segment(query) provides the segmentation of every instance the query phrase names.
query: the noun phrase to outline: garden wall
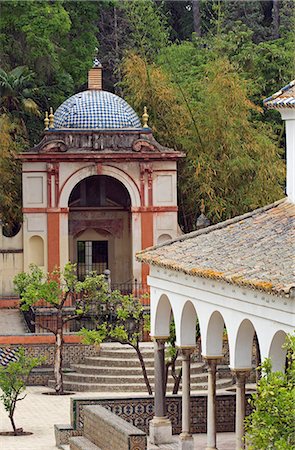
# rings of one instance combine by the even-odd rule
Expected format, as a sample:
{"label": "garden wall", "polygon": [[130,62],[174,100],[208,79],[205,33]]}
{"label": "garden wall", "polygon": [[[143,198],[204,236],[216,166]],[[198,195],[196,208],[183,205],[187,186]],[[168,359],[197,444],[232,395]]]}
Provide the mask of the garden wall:
{"label": "garden wall", "polygon": [[[48,380],[53,378],[54,346],[54,341],[55,337],[51,334],[26,334],[28,335],[9,336],[0,336],[0,348],[2,348],[14,350],[20,347],[24,347],[26,355],[31,357],[42,356],[46,357],[46,363],[38,368],[34,369],[29,379],[29,385],[48,385]],[[65,369],[70,367],[70,364],[82,362],[87,356],[96,356],[99,352],[99,348],[92,345],[81,344],[81,337],[76,335],[64,335],[65,343],[63,350],[63,366]]]}

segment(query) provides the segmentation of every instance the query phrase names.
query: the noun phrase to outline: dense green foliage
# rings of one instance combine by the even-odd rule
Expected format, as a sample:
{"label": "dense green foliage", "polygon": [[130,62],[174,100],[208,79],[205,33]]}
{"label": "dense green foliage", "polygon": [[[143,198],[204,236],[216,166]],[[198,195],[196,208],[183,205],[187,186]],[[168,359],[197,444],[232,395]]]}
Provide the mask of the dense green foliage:
{"label": "dense green foliage", "polygon": [[[279,148],[284,148],[283,128],[279,114],[273,111],[262,114],[261,100],[289,82],[294,72],[294,2],[287,0],[253,1],[210,1],[206,0],[182,1],[82,1],[50,0],[29,2],[22,0],[11,0],[1,5],[0,29],[1,88],[6,94],[1,98],[0,113],[8,115],[1,139],[12,141],[9,159],[5,156],[5,167],[15,167],[13,155],[40,140],[43,123],[33,115],[50,107],[55,108],[71,94],[86,88],[87,73],[94,55],[98,55],[104,66],[104,88],[125,96],[141,115],[143,105],[148,104],[151,125],[161,143],[186,152],[189,157],[181,164],[179,182],[180,218],[183,229],[188,231],[194,228],[202,197],[206,205],[206,212],[212,223],[282,197],[283,189],[282,153]],[[4,205],[1,209],[1,219],[12,228],[12,224],[20,214],[13,214],[9,205],[18,201],[20,188],[15,195],[16,182],[10,197],[7,186]],[[214,83],[215,77],[223,77],[220,88]],[[213,125],[213,140],[209,139],[208,131]],[[3,163],[0,167],[1,178],[4,171]],[[238,198],[233,199],[233,186]]]}
{"label": "dense green foliage", "polygon": [[13,430],[14,435],[20,434],[23,430],[16,427],[14,420],[14,415],[17,402],[24,399],[25,395],[22,398],[20,397],[25,390],[29,375],[33,369],[44,362],[44,358],[32,357],[25,355],[25,349],[21,347],[16,353],[16,361],[11,361],[5,366],[0,366],[0,388],[2,392],[0,398],[4,405],[4,407],[8,414]]}
{"label": "dense green foliage", "polygon": [[269,450],[273,449],[280,450],[294,450],[295,448],[295,389],[295,336],[289,336],[285,345],[288,349],[287,356],[288,365],[285,373],[271,371],[271,361],[267,359],[262,365],[262,377],[259,382],[257,388],[257,393],[252,396],[251,403],[254,409],[250,416],[246,418],[246,433],[247,449],[251,450],[262,449]]}

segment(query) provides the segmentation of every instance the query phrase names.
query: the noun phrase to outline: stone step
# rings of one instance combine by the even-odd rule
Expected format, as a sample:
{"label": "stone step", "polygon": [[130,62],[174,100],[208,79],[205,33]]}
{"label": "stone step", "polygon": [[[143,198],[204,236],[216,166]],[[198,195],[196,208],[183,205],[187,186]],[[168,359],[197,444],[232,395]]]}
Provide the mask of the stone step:
{"label": "stone step", "polygon": [[70,450],[101,450],[100,447],[96,446],[96,445],[86,438],[82,436],[77,436],[79,437],[73,437],[69,439],[70,445]]}
{"label": "stone step", "polygon": [[[143,375],[142,374],[142,370],[140,365],[136,366],[131,366],[127,367],[123,365],[115,367],[111,367],[107,365],[105,366],[99,366],[83,364],[72,364],[71,367],[72,370],[78,373],[85,374],[93,374],[91,375],[100,374],[100,375],[107,374],[111,374],[121,376],[132,374],[139,376]],[[202,373],[204,370],[204,363],[191,363],[191,374]],[[154,368],[155,367],[151,366],[146,368],[148,375],[154,375]]]}
{"label": "stone step", "polygon": [[[114,384],[115,385],[96,383],[88,383],[68,381],[64,380],[64,388],[66,391],[83,392],[91,391],[96,392],[141,392],[146,393],[147,391],[144,383],[124,384],[126,385]],[[232,386],[232,379],[226,379],[224,378],[216,381],[216,385],[217,389],[224,389],[228,387]],[[191,385],[191,391],[207,391],[207,382],[196,383],[192,382]],[[169,383],[167,387],[167,393],[171,393],[173,385]],[[48,386],[54,389],[54,381],[50,379]],[[178,392],[181,393],[181,388]],[[153,384],[151,384],[152,388],[153,390]]]}
{"label": "stone step", "polygon": [[[108,374],[103,375],[98,373],[96,374],[84,374],[78,373],[72,372],[74,373],[64,373],[64,381],[72,381],[77,382],[88,383],[93,384],[94,383],[114,385],[115,384],[122,385],[135,383],[136,384],[140,382],[144,383],[143,375],[137,376],[133,374],[122,374],[119,378],[118,375]],[[207,373],[198,373],[196,374],[191,374],[191,382],[194,383],[203,382],[207,382]],[[150,374],[149,379],[150,383],[154,383],[154,376]],[[169,382],[173,382],[172,378],[173,377],[169,376]]]}
{"label": "stone step", "polygon": [[[132,358],[115,358],[109,359],[111,358],[104,358],[99,356],[97,357],[86,357],[83,364],[95,366],[100,366],[107,367],[105,366],[115,367],[119,367],[123,365],[126,367],[131,367],[136,366],[140,367],[140,364],[138,359]],[[154,365],[154,358],[144,358],[145,363],[146,367],[153,367]]]}

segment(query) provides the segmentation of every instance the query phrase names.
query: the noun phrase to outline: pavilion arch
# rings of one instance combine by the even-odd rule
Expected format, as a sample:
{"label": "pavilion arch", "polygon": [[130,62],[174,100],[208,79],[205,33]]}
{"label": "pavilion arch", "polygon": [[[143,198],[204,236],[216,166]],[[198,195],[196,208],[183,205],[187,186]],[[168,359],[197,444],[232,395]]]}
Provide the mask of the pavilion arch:
{"label": "pavilion arch", "polygon": [[285,342],[286,338],[286,334],[284,331],[280,330],[275,333],[271,342],[269,350],[268,357],[271,358],[272,366],[272,371],[280,371],[284,372],[285,368],[286,354],[286,349],[281,348]]}
{"label": "pavilion arch", "polygon": [[236,369],[250,369],[252,366],[252,358],[253,340],[255,332],[255,329],[252,323],[249,319],[244,319],[240,324],[237,331],[234,342],[228,342],[232,347],[230,364],[231,368]]}
{"label": "pavilion arch", "polygon": [[121,170],[115,167],[107,165],[102,165],[100,172],[98,173],[96,165],[90,165],[80,169],[72,174],[66,181],[62,187],[60,195],[59,206],[61,208],[67,208],[70,195],[74,188],[79,182],[88,177],[96,175],[104,175],[112,177],[116,179],[122,183],[126,188],[130,196],[131,202],[131,207],[140,207],[141,203],[140,199],[140,195],[138,187],[135,182],[128,174]]}
{"label": "pavilion arch", "polygon": [[158,300],[154,314],[151,314],[151,335],[155,337],[168,337],[170,334],[170,329],[171,313],[174,316],[172,307],[169,299],[166,294],[162,294]]}
{"label": "pavilion arch", "polygon": [[180,340],[176,342],[178,346],[185,347],[192,346],[193,348],[196,344],[196,333],[197,313],[194,306],[192,302],[188,300],[184,305],[181,313],[180,326]]}
{"label": "pavilion arch", "polygon": [[219,311],[214,311],[209,318],[207,327],[206,334],[202,339],[202,353],[208,357],[221,356],[223,351],[223,335],[225,322],[223,317]]}

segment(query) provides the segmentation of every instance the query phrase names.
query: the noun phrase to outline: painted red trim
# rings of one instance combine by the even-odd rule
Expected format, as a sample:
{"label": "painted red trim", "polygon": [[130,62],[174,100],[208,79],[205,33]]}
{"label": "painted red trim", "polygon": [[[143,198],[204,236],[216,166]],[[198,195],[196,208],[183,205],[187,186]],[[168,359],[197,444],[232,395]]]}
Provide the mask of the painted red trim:
{"label": "painted red trim", "polygon": [[60,215],[53,211],[48,211],[47,216],[47,226],[48,248],[48,271],[50,272],[54,270],[55,268],[60,266]]}
{"label": "painted red trim", "polygon": [[49,213],[47,212],[54,213],[67,213],[69,212],[69,208],[24,208],[23,207],[22,212],[27,214],[34,213]]}
{"label": "painted red trim", "polygon": [[[35,335],[25,334],[27,335],[6,335],[0,336],[0,345],[26,344],[55,344],[55,337],[52,333],[52,335],[43,334]],[[81,343],[83,337],[76,335],[66,335],[65,333],[64,338],[65,343],[73,344],[76,343]]]}
{"label": "painted red trim", "polygon": [[56,164],[55,171],[55,205],[53,205],[57,207],[59,204],[59,164]]}
{"label": "painted red trim", "polygon": [[[154,237],[153,239],[154,232],[153,227],[154,229],[153,222],[153,212],[148,211],[147,213],[147,210],[143,219],[142,217],[141,224],[141,245],[142,249],[144,249],[153,246],[154,242]],[[149,265],[143,263],[142,266],[142,284],[147,284],[147,277],[149,273]]]}
{"label": "painted red trim", "polygon": [[19,299],[17,298],[3,298],[1,299],[0,300],[0,309],[15,309],[19,308]]}
{"label": "painted red trim", "polygon": [[22,173],[48,173],[47,170],[23,170]]}
{"label": "painted red trim", "polygon": [[159,212],[176,212],[178,211],[178,207],[176,206],[152,206],[150,207],[142,207],[136,208],[138,207],[133,207],[131,208],[131,212],[135,213],[139,212],[140,213]]}

